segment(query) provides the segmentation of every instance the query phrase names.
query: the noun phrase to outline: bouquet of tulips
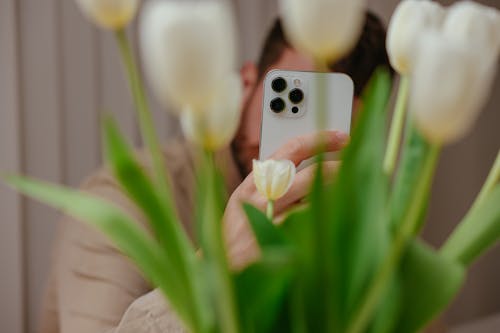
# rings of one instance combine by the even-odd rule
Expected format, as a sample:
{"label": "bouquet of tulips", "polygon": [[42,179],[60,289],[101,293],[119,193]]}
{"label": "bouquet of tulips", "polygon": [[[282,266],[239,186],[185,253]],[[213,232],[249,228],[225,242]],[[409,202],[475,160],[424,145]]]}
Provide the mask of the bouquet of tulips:
{"label": "bouquet of tulips", "polygon": [[[141,210],[151,226],[151,236],[117,208],[85,193],[17,176],[7,176],[7,181],[20,191],[60,209],[100,229],[136,264],[150,281],[161,290],[186,329],[192,332],[414,332],[421,329],[447,307],[462,285],[468,268],[483,252],[496,244],[500,236],[500,156],[496,161],[482,190],[468,212],[440,249],[433,249],[418,237],[423,225],[435,167],[442,147],[463,137],[472,126],[488,96],[495,73],[500,44],[500,16],[498,11],[467,1],[458,3],[446,9],[431,1],[401,1],[389,25],[387,45],[392,64],[401,76],[399,92],[389,135],[386,141],[386,122],[391,83],[390,75],[382,69],[376,72],[363,96],[363,106],[349,145],[342,154],[340,171],[332,180],[322,170],[321,137],[318,142],[318,160],[315,179],[306,204],[281,216],[277,224],[273,212],[273,203],[287,191],[295,173],[295,166],[289,161],[254,161],[254,176],[257,188],[269,202],[266,213],[250,205],[243,206],[260,249],[260,258],[237,272],[230,268],[221,225],[226,199],[220,174],[214,164],[213,152],[229,143],[237,127],[241,89],[235,69],[235,39],[231,12],[226,2],[211,0],[192,2],[150,2],[143,8],[140,26],[141,50],[146,72],[158,98],[177,107],[185,135],[201,148],[197,182],[196,221],[198,252],[183,230],[176,214],[158,143],[141,80],[124,29],[137,10],[138,0],[77,0],[83,11],[98,24],[115,32],[134,95],[142,134],[153,161],[152,175],[142,169],[112,119],[104,120],[104,140],[107,160],[123,189]],[[338,60],[350,50],[359,35],[365,8],[362,0],[281,0],[280,5],[287,34],[296,48],[314,57],[321,71],[325,63]]]}

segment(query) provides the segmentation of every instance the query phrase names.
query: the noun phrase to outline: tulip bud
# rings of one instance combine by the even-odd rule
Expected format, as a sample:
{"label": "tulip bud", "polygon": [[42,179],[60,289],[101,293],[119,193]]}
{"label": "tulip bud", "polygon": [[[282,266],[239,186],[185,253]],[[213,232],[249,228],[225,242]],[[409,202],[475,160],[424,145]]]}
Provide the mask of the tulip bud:
{"label": "tulip bud", "polygon": [[500,12],[496,9],[488,7],[469,1],[462,1],[456,3],[450,7],[443,26],[443,30],[446,37],[482,52],[484,57],[483,61],[495,62],[498,56],[500,49]]}
{"label": "tulip bud", "polygon": [[138,7],[139,0],[76,0],[77,4],[87,17],[96,24],[107,29],[116,30],[124,28],[134,17]]}
{"label": "tulip bud", "polygon": [[264,196],[267,200],[272,201],[276,200],[286,194],[293,182],[296,172],[296,167],[290,160],[269,160],[261,161],[253,160],[253,176],[255,184],[259,193]]}
{"label": "tulip bud", "polygon": [[211,151],[215,151],[229,144],[234,136],[239,125],[240,115],[240,106],[242,95],[242,87],[239,75],[234,73],[221,82],[224,84],[219,84],[219,88],[210,105],[206,105],[202,110],[194,110],[189,106],[180,114],[181,126],[186,137],[191,141]]}
{"label": "tulip bud", "polygon": [[365,0],[306,0],[280,0],[281,9],[285,31],[290,40],[296,48],[316,59],[326,62],[336,61],[348,53],[355,45],[360,35],[365,16]]}
{"label": "tulip bud", "polygon": [[234,26],[231,11],[227,2],[210,0],[201,2],[167,1],[154,1],[147,4],[142,12],[140,25],[141,49],[146,72],[153,90],[161,102],[167,107],[170,101],[176,107],[180,109],[188,107],[193,111],[202,110],[212,103],[212,99],[220,84],[228,74],[234,70],[236,59],[236,39],[234,33]]}
{"label": "tulip bud", "polygon": [[426,30],[432,29],[436,30],[440,28],[444,15],[444,10],[438,3],[427,0],[405,0],[400,2],[392,17],[388,28],[386,45],[389,57],[392,67],[402,75],[408,74],[412,71],[414,59],[418,46],[419,35]]}
{"label": "tulip bud", "polygon": [[428,140],[438,144],[451,143],[463,137],[470,129],[474,123],[490,92],[496,68],[493,64],[481,65],[482,53],[447,38],[441,33],[434,32],[422,35],[412,77],[411,87],[410,110],[413,114],[417,126]]}

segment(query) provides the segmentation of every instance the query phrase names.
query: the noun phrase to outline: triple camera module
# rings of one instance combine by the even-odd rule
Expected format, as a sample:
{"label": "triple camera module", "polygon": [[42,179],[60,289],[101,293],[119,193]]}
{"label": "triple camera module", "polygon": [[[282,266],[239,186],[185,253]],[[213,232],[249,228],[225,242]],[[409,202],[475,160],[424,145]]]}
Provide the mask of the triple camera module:
{"label": "triple camera module", "polygon": [[[297,88],[292,88],[289,92],[287,97],[289,102],[293,105],[291,109],[292,113],[296,114],[300,111],[298,106],[304,99],[304,93],[301,89]],[[282,112],[286,109],[287,102],[281,97],[277,97],[272,99],[270,103],[270,109],[274,112],[278,114]],[[271,87],[273,91],[280,94],[285,92],[288,86],[287,81],[281,77],[277,77],[271,82]]]}

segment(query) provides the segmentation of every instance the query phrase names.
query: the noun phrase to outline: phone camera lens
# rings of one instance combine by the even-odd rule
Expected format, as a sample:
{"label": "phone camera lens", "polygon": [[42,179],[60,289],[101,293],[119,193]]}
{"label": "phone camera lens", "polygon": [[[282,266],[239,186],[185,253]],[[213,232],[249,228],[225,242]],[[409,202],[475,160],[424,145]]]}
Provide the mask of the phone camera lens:
{"label": "phone camera lens", "polygon": [[292,108],[292,113],[297,114],[299,112],[299,108],[295,106]]}
{"label": "phone camera lens", "polygon": [[285,103],[283,99],[278,97],[278,98],[273,99],[270,103],[270,107],[273,112],[278,113],[282,112],[285,108]]}
{"label": "phone camera lens", "polygon": [[287,83],[286,80],[280,77],[279,77],[275,79],[274,79],[271,84],[272,88],[275,92],[280,93],[284,91],[287,87]]}
{"label": "phone camera lens", "polygon": [[298,89],[292,89],[294,90],[290,91],[289,96],[290,101],[295,104],[299,104],[304,98],[304,94],[302,90]]}

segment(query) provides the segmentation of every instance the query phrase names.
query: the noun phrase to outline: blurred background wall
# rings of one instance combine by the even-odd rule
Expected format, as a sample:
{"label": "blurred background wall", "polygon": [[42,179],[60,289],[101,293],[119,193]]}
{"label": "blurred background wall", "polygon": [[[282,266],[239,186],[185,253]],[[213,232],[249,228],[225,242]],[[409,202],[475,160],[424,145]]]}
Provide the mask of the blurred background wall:
{"label": "blurred background wall", "polygon": [[[104,112],[112,113],[119,121],[122,129],[135,144],[140,145],[138,131],[133,115],[132,104],[111,33],[96,29],[83,19],[72,0],[0,0],[0,169],[20,172],[48,180],[72,185],[76,185],[101,163],[99,128],[99,116]],[[11,333],[34,332],[50,261],[50,250],[58,218],[57,212],[18,195],[0,185],[0,332]],[[424,237],[435,246],[440,245],[466,211],[479,189],[500,146],[500,82],[498,75],[489,105],[481,116],[475,129],[465,140],[444,150],[437,174],[430,211],[430,218]],[[464,289],[447,313],[447,319],[453,326],[500,312],[500,293],[497,288],[500,277],[500,250],[498,246],[474,265]],[[241,62],[255,59],[268,26],[277,13],[275,0],[233,0],[239,23]],[[176,121],[154,104],[156,121],[163,139],[180,134]],[[387,22],[398,0],[369,0],[369,6]],[[500,8],[500,0],[489,0],[482,3]],[[135,38],[136,28],[132,27],[129,34]],[[442,1],[448,4],[454,1]]]}

